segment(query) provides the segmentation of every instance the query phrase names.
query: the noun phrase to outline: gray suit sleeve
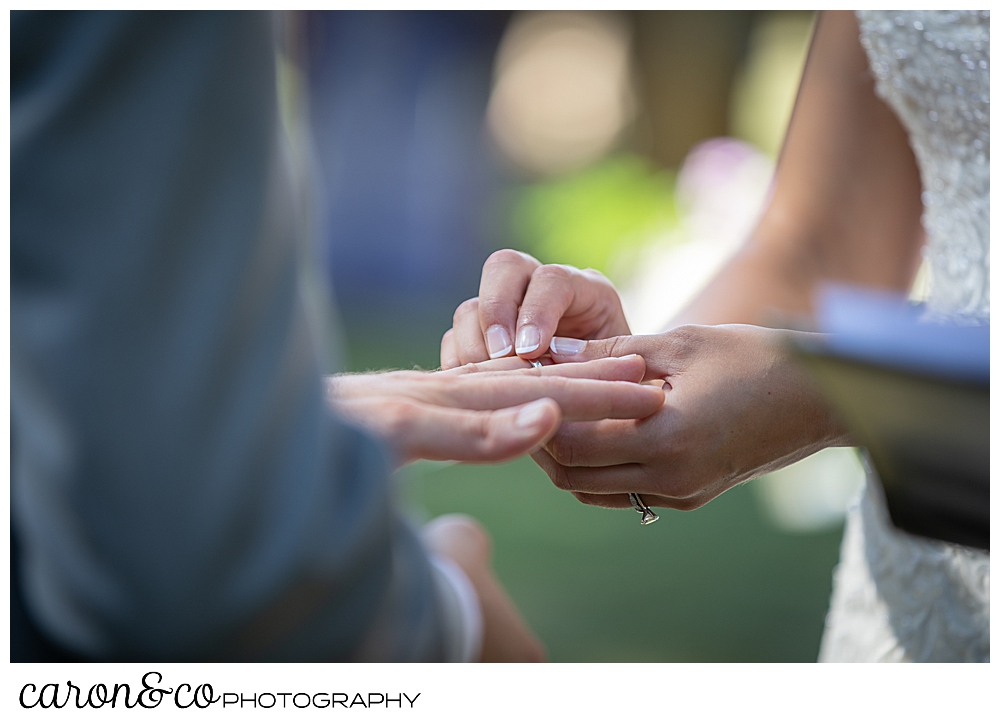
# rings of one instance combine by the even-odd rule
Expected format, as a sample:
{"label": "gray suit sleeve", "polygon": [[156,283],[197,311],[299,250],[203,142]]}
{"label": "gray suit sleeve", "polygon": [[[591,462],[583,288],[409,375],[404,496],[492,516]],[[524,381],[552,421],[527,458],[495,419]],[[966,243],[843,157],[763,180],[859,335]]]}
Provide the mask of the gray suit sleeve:
{"label": "gray suit sleeve", "polygon": [[28,608],[50,637],[88,658],[110,660],[433,660],[443,656],[441,612],[425,551],[393,505],[386,462],[380,446],[332,416],[323,400],[319,358],[305,309],[297,255],[302,227],[280,140],[270,17],[254,13],[13,13],[11,28],[11,246],[12,528],[19,540]]}

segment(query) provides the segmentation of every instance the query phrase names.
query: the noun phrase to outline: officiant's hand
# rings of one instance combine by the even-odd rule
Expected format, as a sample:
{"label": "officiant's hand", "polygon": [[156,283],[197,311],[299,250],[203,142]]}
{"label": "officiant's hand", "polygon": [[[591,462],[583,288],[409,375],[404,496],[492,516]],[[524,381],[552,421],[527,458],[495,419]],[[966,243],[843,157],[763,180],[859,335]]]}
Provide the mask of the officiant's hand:
{"label": "officiant's hand", "polygon": [[630,333],[617,292],[609,280],[598,271],[561,265],[543,265],[528,254],[506,249],[492,254],[483,266],[479,296],[466,301],[455,311],[452,328],[442,337],[441,364],[445,370],[469,363],[516,354],[524,359],[536,359],[548,351],[553,335],[575,339],[601,339]]}
{"label": "officiant's hand", "polygon": [[533,451],[552,436],[562,420],[636,419],[655,413],[663,403],[663,393],[659,388],[638,384],[645,374],[645,362],[638,356],[534,368],[517,358],[467,365],[446,372],[403,371],[339,375],[328,378],[328,400],[340,416],[386,441],[399,465],[418,459],[493,462],[505,461]]}
{"label": "officiant's hand", "polygon": [[630,336],[587,342],[580,354],[553,357],[558,360],[576,361],[640,353],[646,361],[645,378],[664,380],[665,402],[657,413],[645,419],[568,423],[533,457],[556,484],[586,503],[606,507],[631,507],[627,492],[641,493],[647,504],[686,510],[697,508],[735,485],[797,461],[825,447],[850,444],[846,434],[817,391],[780,344],[784,335],[797,333],[743,325],[722,326],[683,326],[666,333],[646,336]]}

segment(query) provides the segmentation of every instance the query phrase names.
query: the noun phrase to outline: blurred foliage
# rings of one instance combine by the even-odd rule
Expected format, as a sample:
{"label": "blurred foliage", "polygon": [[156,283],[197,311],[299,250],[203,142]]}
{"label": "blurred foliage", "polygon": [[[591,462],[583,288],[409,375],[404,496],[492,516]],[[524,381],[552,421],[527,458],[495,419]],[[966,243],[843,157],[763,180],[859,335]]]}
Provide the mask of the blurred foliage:
{"label": "blurred foliage", "polygon": [[632,154],[620,154],[608,158],[578,173],[526,186],[516,192],[511,213],[512,230],[519,248],[534,255],[544,263],[565,263],[581,268],[593,268],[609,275],[617,257],[647,240],[650,234],[677,224],[677,213],[674,200],[675,173],[657,169],[646,159]]}
{"label": "blurred foliage", "polygon": [[733,84],[730,102],[730,132],[735,136],[752,143],[773,158],[778,156],[793,108],[806,58],[814,23],[814,13],[809,11],[764,12],[756,22],[751,32],[749,53]]}

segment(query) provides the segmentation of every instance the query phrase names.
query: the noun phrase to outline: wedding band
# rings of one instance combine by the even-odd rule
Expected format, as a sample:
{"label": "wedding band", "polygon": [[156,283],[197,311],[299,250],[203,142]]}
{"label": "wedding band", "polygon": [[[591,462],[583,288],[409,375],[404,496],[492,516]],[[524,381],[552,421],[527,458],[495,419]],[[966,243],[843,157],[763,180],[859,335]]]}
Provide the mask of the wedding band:
{"label": "wedding band", "polygon": [[659,519],[658,515],[650,508],[645,503],[639,495],[635,493],[628,493],[629,500],[637,512],[641,515],[640,524],[645,525],[651,524]]}
{"label": "wedding band", "polygon": [[536,360],[531,360],[530,362],[534,368],[538,368],[539,369],[543,367],[543,366],[540,361]]}

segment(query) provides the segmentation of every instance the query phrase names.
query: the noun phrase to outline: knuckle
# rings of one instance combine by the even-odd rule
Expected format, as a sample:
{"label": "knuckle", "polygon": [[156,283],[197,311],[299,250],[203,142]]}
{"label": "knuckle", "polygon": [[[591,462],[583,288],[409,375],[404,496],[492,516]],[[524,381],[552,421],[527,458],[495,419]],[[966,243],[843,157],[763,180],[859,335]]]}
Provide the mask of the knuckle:
{"label": "knuckle", "polygon": [[535,269],[532,275],[532,281],[549,284],[568,284],[575,270],[568,266],[556,264],[542,265]]}
{"label": "knuckle", "polygon": [[710,333],[714,330],[710,328],[696,325],[687,325],[679,326],[667,333],[666,338],[669,344],[671,352],[676,356],[687,356],[696,350],[705,339],[706,333]]}
{"label": "knuckle", "polygon": [[510,265],[519,266],[532,262],[537,263],[531,256],[515,250],[507,248],[496,251],[489,256],[484,264],[484,271],[495,266],[506,266]]}
{"label": "knuckle", "polygon": [[620,299],[619,294],[613,282],[600,271],[593,269],[588,269],[582,272],[589,283],[596,287],[605,297],[615,304],[620,304]]}
{"label": "knuckle", "polygon": [[566,490],[571,490],[572,484],[567,470],[557,462],[556,464],[550,464],[545,470],[553,484],[559,489]]}
{"label": "knuckle", "polygon": [[614,357],[624,356],[628,354],[627,346],[629,337],[621,336],[611,338],[607,356]]}
{"label": "knuckle", "polygon": [[396,400],[388,403],[384,409],[384,417],[386,427],[390,435],[395,438],[407,435],[412,427],[417,415],[417,406],[409,400]]}
{"label": "knuckle", "polygon": [[575,455],[574,446],[571,441],[562,435],[558,435],[551,440],[547,448],[553,459],[560,465],[568,467],[574,466]]}
{"label": "knuckle", "polygon": [[589,280],[602,285],[613,286],[611,281],[600,271],[592,268],[588,268],[580,271],[581,274]]}
{"label": "knuckle", "polygon": [[479,307],[479,301],[478,297],[473,297],[462,302],[456,309],[453,316],[453,322],[457,323],[460,318],[470,314],[477,314]]}
{"label": "knuckle", "polygon": [[465,428],[467,435],[481,455],[485,457],[491,457],[499,450],[499,439],[495,432],[493,421],[495,415],[491,412],[470,412],[465,421]]}
{"label": "knuckle", "polygon": [[483,299],[478,305],[478,310],[480,318],[487,322],[491,322],[499,319],[505,311],[512,315],[517,306],[516,302],[494,298],[492,299]]}

